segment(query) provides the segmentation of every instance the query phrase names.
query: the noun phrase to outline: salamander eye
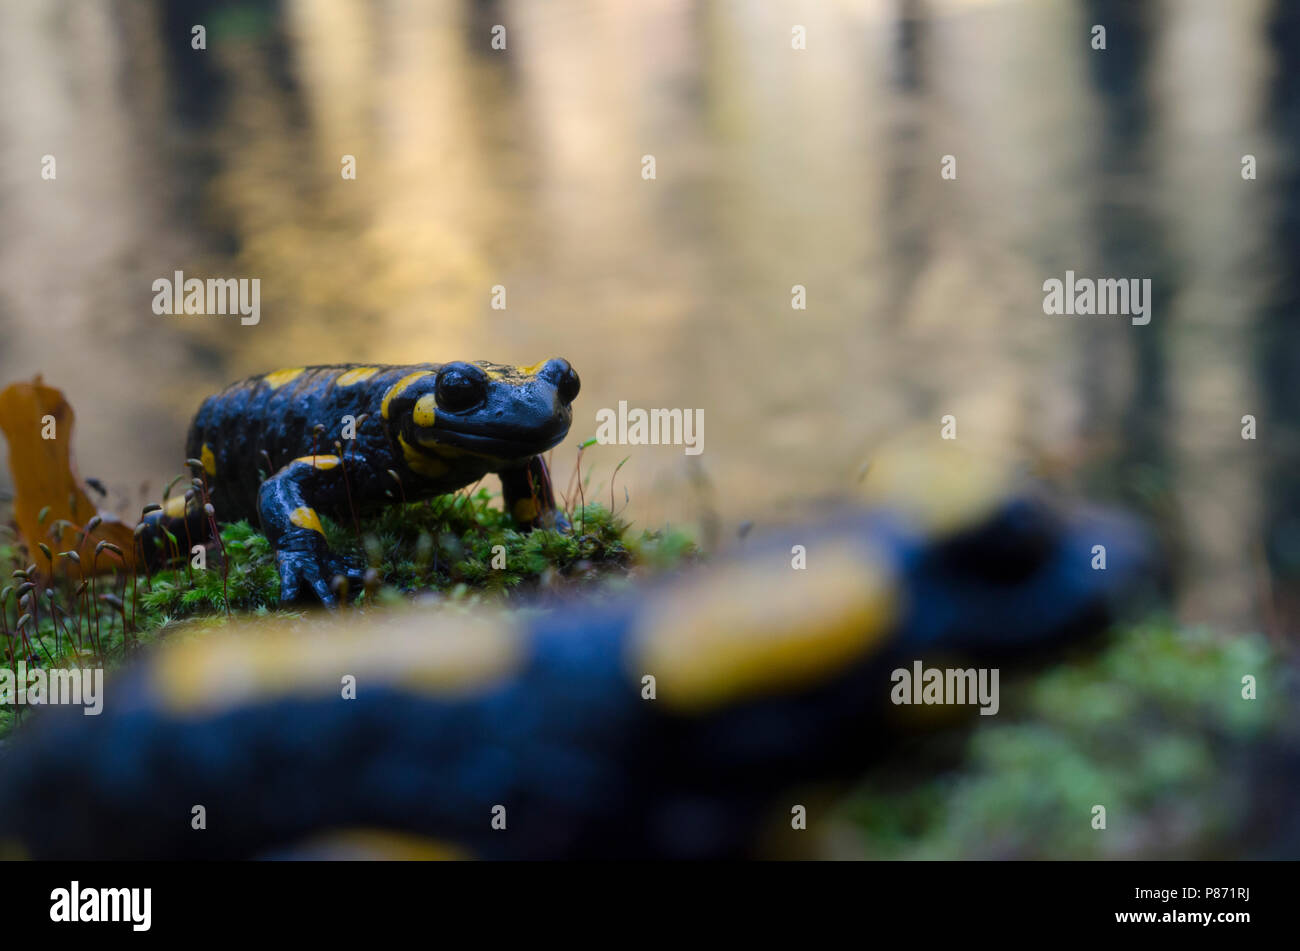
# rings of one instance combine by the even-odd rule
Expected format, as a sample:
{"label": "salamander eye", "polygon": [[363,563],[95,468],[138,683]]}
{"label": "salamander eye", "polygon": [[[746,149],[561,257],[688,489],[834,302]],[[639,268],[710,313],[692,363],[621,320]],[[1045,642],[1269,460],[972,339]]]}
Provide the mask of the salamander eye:
{"label": "salamander eye", "polygon": [[562,358],[556,358],[548,361],[539,373],[540,377],[549,381],[556,387],[560,399],[565,403],[572,403],[580,391],[580,380],[576,372],[568,361]]}
{"label": "salamander eye", "polygon": [[483,401],[487,392],[487,377],[481,369],[466,363],[459,362],[447,364],[438,371],[435,387],[435,393],[438,407],[453,412],[465,410]]}

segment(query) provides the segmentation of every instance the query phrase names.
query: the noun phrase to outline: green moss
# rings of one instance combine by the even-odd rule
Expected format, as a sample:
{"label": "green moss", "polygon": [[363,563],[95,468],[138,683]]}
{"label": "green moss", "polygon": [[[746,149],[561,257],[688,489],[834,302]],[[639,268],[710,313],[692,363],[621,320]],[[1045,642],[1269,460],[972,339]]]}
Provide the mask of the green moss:
{"label": "green moss", "polygon": [[375,596],[433,590],[475,600],[547,589],[582,586],[617,578],[636,568],[662,570],[692,558],[697,550],[689,536],[681,532],[643,532],[633,537],[626,524],[597,503],[569,512],[572,532],[541,529],[522,534],[501,510],[491,504],[492,496],[485,488],[472,495],[452,495],[421,503],[390,507],[373,519],[358,526],[323,522],[331,549],[357,564],[372,567],[388,591]]}
{"label": "green moss", "polygon": [[[1182,629],[1163,620],[1121,628],[1101,652],[1003,687],[1003,714],[972,729],[956,756],[946,760],[921,752],[904,767],[893,761],[873,769],[840,804],[837,829],[855,841],[862,855],[877,858],[1104,858],[1226,854],[1232,852],[1236,825],[1249,813],[1249,778],[1223,764],[1226,752],[1267,738],[1285,726],[1288,692],[1275,674],[1283,669],[1261,636],[1220,637],[1202,629]],[[1252,674],[1260,684],[1259,700],[1242,699],[1242,677]],[[1106,807],[1107,829],[1094,830],[1091,822],[1095,804]]]}

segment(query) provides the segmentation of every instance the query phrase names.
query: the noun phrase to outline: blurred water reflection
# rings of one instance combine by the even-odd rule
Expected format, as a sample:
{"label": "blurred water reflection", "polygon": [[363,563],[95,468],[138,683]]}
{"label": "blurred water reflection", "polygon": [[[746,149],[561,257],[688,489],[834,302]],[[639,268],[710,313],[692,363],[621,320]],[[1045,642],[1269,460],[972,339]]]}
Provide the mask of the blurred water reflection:
{"label": "blurred water reflection", "polygon": [[[594,487],[630,452],[620,477],[637,522],[774,519],[846,486],[875,443],[909,425],[956,413],[962,441],[1015,440],[1095,494],[1118,496],[1158,516],[1184,580],[1183,615],[1236,627],[1279,626],[1300,614],[1284,597],[1300,575],[1300,336],[1293,256],[1300,247],[1300,9],[1281,0],[1188,0],[1172,5],[1090,2],[622,2],[615,0],[362,2],[358,0],[178,4],[72,1],[0,7],[0,248],[0,381],[44,372],[78,407],[81,468],[132,494],[143,479],[157,486],[177,470],[186,421],[203,395],[232,378],[286,364],[464,358],[524,363],[564,354],[583,374],[582,415],[556,460],[563,481],[601,406],[703,407],[708,421],[705,455],[692,461],[674,447],[594,448]],[[1043,315],[1041,282],[1064,272],[1153,279],[1152,324]],[[151,282],[174,272],[262,279],[262,323],[153,315]],[[39,181],[41,155],[57,156],[57,183]],[[1107,24],[1108,50],[1089,48],[1092,23]],[[508,25],[508,51],[488,47],[494,23]],[[208,50],[190,50],[191,24],[207,25]],[[1244,153],[1258,156],[1259,181],[1241,180]],[[958,181],[939,178],[942,155],[958,157]],[[341,155],[357,156],[357,181],[339,178]],[[791,285],[807,286],[807,311],[790,309]],[[1258,417],[1259,440],[1239,438],[1245,413]],[[808,50],[790,49],[794,23],[807,27]],[[656,156],[657,180],[641,180],[641,155]],[[489,307],[494,284],[507,286],[508,309]]]}

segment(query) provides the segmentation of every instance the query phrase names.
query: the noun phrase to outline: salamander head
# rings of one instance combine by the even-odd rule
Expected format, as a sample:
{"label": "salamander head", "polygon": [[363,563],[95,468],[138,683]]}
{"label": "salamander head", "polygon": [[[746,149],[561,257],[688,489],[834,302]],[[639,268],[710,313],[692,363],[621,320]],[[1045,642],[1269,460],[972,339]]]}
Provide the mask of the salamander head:
{"label": "salamander head", "polygon": [[409,445],[421,451],[444,457],[462,452],[497,459],[523,459],[540,454],[560,443],[571,425],[571,405],[581,387],[578,376],[566,359],[557,358],[529,367],[512,367],[483,362],[442,364],[435,373],[424,375],[405,386],[384,413],[389,425]]}

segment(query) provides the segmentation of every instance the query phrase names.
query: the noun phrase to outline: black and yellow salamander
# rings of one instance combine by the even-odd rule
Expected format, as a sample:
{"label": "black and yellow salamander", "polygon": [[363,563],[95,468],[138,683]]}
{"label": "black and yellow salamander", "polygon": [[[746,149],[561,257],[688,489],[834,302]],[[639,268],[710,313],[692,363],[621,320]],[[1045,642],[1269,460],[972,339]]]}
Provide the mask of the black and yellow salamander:
{"label": "black and yellow salamander", "polygon": [[[499,475],[507,508],[522,528],[560,520],[543,454],[566,436],[581,381],[567,360],[556,358],[526,368],[469,361],[401,366],[345,365],[283,369],[238,382],[202,402],[189,430],[186,450],[218,523],[246,519],[262,528],[275,548],[283,603],[314,595],[327,606],[337,602],[331,582],[340,575],[355,581],[360,570],[328,552],[319,517],[323,513],[340,520],[398,499],[418,500],[460,489],[493,472]],[[163,553],[164,528],[180,539],[202,538],[208,518],[203,492],[194,490],[147,514],[137,530],[146,561]]]}
{"label": "black and yellow salamander", "polygon": [[[797,851],[805,833],[791,830],[792,788],[862,770],[896,738],[946,712],[978,719],[972,696],[928,709],[898,702],[897,671],[935,669],[1011,670],[1104,629],[1120,594],[1143,586],[1152,554],[1146,532],[1125,517],[1053,500],[945,451],[937,477],[921,463],[878,460],[868,474],[867,501],[745,543],[739,552],[641,590],[506,615],[474,616],[423,610],[245,626],[172,643],[105,687],[102,716],[84,716],[79,707],[42,710],[0,755],[0,854],[46,859],[389,855],[506,858],[617,857],[701,858],[751,856],[763,830],[784,835],[764,846]],[[206,829],[191,826],[196,803],[206,809]]]}

